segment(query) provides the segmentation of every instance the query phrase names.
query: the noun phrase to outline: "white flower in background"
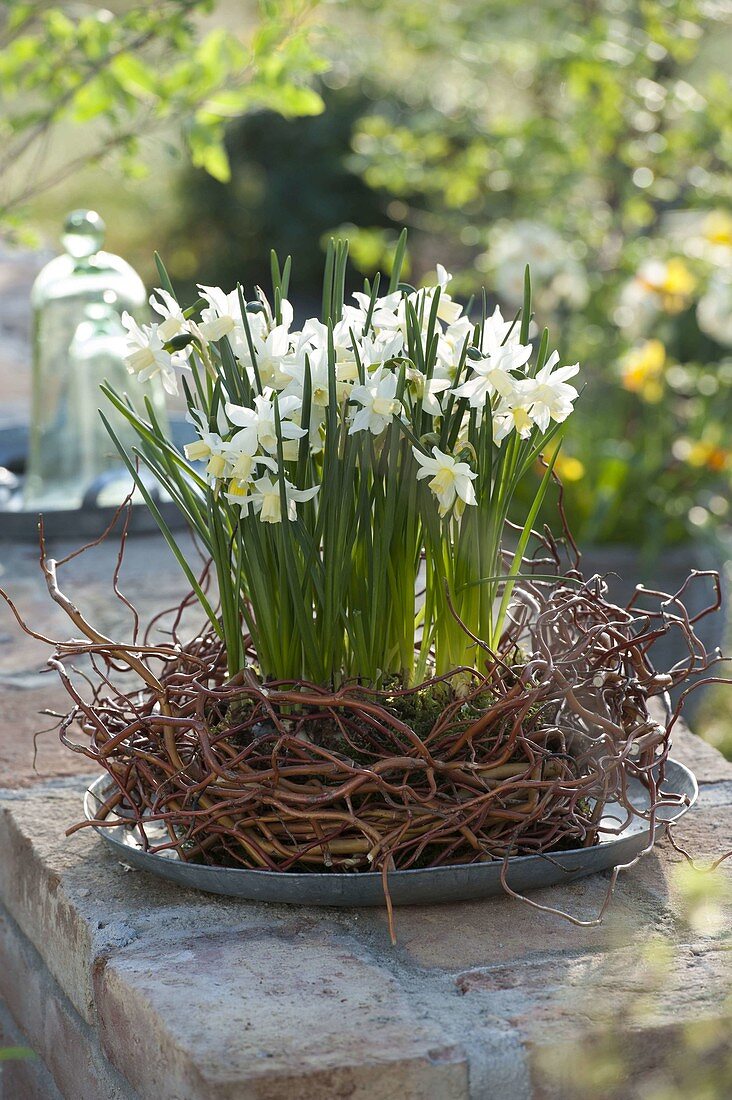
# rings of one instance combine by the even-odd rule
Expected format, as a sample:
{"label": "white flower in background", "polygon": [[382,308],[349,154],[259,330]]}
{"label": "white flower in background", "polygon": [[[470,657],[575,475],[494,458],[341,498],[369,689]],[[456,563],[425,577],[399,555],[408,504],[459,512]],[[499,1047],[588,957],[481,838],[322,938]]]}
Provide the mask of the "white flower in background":
{"label": "white flower in background", "polygon": [[128,353],[124,359],[128,372],[137,376],[140,381],[144,382],[159,374],[164,388],[168,394],[174,395],[178,393],[178,387],[176,370],[187,369],[186,357],[180,353],[170,353],[166,350],[157,325],[139,326],[129,313],[124,312],[121,319],[127,334]]}
{"label": "white flower in background", "polygon": [[[228,499],[241,507],[244,513],[248,513],[250,509],[260,516],[260,522],[274,524],[282,523],[282,504],[280,483],[266,475],[257,480],[244,492],[230,492],[226,494]],[[284,487],[288,520],[294,520],[297,514],[296,503],[311,500],[319,490],[319,485],[306,490],[298,490],[284,478]]]}
{"label": "white flower in background", "polygon": [[554,369],[559,361],[559,355],[556,350],[549,357],[544,365],[534,378],[522,380],[518,387],[529,409],[532,418],[542,432],[546,431],[551,420],[562,423],[571,413],[579,392],[566,382],[579,372],[579,363]]}
{"label": "white flower in background", "polygon": [[[252,455],[256,453],[259,446],[271,454],[277,454],[277,437],[273,391],[267,388],[262,394],[255,397],[253,409],[226,403],[226,415],[232,424],[243,429],[236,437],[242,450]],[[298,426],[289,419],[293,413],[300,409],[301,402],[295,395],[278,400],[282,441],[298,439],[306,433],[305,429]]]}
{"label": "white flower in background", "polygon": [[673,256],[667,260],[652,257],[642,262],[635,275],[622,289],[612,318],[629,336],[638,336],[644,332],[660,313],[674,315],[683,311],[689,304],[696,286],[696,278],[683,258]]}
{"label": "white flower in background", "polygon": [[430,478],[429,487],[438,500],[440,517],[444,517],[458,500],[457,512],[461,513],[465,505],[476,505],[475,491],[472,483],[477,477],[477,473],[473,472],[467,463],[459,462],[452,456],[445,453],[435,446],[432,450],[432,457],[425,455],[416,448],[412,448],[414,456],[421,468],[417,474],[418,480]]}
{"label": "white flower in background", "polygon": [[729,276],[725,277],[720,272],[711,277],[706,291],[698,303],[696,313],[699,326],[704,333],[719,343],[728,346],[732,346],[732,280]]}
{"label": "white flower in background", "polygon": [[585,269],[572,252],[572,246],[550,226],[524,219],[513,222],[500,224],[491,232],[488,251],[477,259],[478,267],[493,272],[494,288],[499,297],[512,306],[519,307],[523,302],[525,269],[529,265],[536,292],[537,304],[542,311],[552,310],[563,304],[579,309],[588,301],[589,285]]}
{"label": "white flower in background", "polygon": [[727,268],[732,260],[732,213],[721,208],[707,211],[691,210],[669,210],[661,218],[661,235],[664,240],[671,242],[676,250],[685,256],[701,261],[714,267]]}
{"label": "white flower in background", "polygon": [[351,399],[361,405],[361,409],[352,414],[349,435],[359,431],[368,430],[374,435],[379,435],[388,425],[401,406],[396,397],[396,391],[398,379],[395,373],[388,371],[383,367],[379,367],[367,378],[366,383],[354,386],[351,393]]}
{"label": "white flower in background", "polygon": [[170,293],[158,287],[148,299],[151,306],[164,320],[158,324],[158,331],[163,342],[167,342],[187,329],[187,321],[179,304]]}
{"label": "white flower in background", "polygon": [[527,263],[531,267],[532,275],[539,281],[552,277],[561,265],[566,246],[562,236],[554,229],[544,224],[526,219],[520,219],[510,223],[504,223],[496,227],[491,234],[491,257],[498,270],[506,268],[513,263],[520,264],[522,285],[520,300],[523,300],[523,274]]}

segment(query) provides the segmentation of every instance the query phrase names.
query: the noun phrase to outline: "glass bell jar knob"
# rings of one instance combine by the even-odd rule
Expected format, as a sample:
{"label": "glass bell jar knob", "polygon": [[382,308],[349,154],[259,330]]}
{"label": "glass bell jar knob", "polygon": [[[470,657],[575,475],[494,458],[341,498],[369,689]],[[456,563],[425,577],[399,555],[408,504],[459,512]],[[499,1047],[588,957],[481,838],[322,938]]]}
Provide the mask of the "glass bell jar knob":
{"label": "glass bell jar knob", "polygon": [[[150,322],[146,290],[137,272],[122,258],[103,250],[105,226],[101,216],[92,210],[78,210],[67,215],[60,238],[65,251],[42,269],[31,290],[33,325],[33,369],[29,456],[24,489],[24,508],[75,509],[90,499],[90,487],[110,480],[114,470],[123,470],[121,459],[102,424],[98,410],[103,409],[126,448],[135,442],[132,429],[100,392],[100,384],[106,380],[116,389],[127,393],[139,408],[148,395],[165,422],[164,397],[156,378],[143,385],[128,373],[124,360],[127,353],[126,336],[120,317],[126,311],[140,323]],[[119,499],[123,500],[129,486],[124,477],[119,479]]]}
{"label": "glass bell jar knob", "polygon": [[97,212],[90,210],[77,210],[70,213],[66,218],[60,240],[67,254],[74,258],[81,259],[92,255],[100,251],[103,245],[106,230],[106,226],[101,216]]}

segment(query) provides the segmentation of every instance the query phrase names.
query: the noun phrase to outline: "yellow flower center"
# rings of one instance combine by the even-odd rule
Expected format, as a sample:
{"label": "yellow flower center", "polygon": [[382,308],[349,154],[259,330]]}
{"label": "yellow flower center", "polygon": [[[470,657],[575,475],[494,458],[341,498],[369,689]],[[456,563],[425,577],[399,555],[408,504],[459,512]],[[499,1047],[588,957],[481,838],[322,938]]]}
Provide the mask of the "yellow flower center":
{"label": "yellow flower center", "polygon": [[516,429],[520,432],[527,427],[531,426],[532,422],[527,410],[520,407],[518,407],[512,410],[512,415]]}
{"label": "yellow flower center", "polygon": [[253,457],[242,453],[237,459],[232,470],[232,476],[238,479],[245,480],[249,479],[254,463]]}
{"label": "yellow flower center", "polygon": [[265,493],[262,500],[261,521],[269,523],[276,523],[280,522],[281,516],[281,505],[279,492]]}
{"label": "yellow flower center", "polygon": [[212,455],[207,465],[207,474],[212,477],[219,478],[224,475],[226,468],[226,459],[221,455]]}
{"label": "yellow flower center", "polygon": [[209,457],[211,453],[210,447],[203,441],[196,441],[186,445],[184,449],[186,457],[191,461],[198,461],[203,460]]}
{"label": "yellow flower center", "polygon": [[396,406],[396,401],[391,398],[377,396],[373,402],[373,413],[378,416],[387,417],[392,415]]}
{"label": "yellow flower center", "polygon": [[429,482],[429,487],[438,497],[447,494],[454,485],[456,478],[454,471],[448,467],[442,467]]}

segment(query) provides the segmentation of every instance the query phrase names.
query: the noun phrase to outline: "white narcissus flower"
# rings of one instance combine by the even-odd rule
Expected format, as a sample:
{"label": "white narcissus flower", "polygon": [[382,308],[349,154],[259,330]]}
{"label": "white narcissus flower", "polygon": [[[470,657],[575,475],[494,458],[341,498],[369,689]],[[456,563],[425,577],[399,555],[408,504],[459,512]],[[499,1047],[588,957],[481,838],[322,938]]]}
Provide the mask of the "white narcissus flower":
{"label": "white narcissus flower", "polygon": [[[240,490],[226,495],[233,503],[238,504],[246,514],[251,507],[255,514],[259,514],[261,522],[275,524],[282,522],[282,505],[280,483],[266,475],[254,482],[243,495]],[[296,503],[312,499],[319,490],[319,485],[306,490],[298,490],[284,478],[284,485],[288,519],[294,520],[297,514]]]}
{"label": "white narcissus flower", "polygon": [[555,350],[534,378],[523,380],[519,385],[532,418],[542,432],[546,432],[551,419],[558,423],[564,421],[571,413],[578,393],[575,387],[567,384],[567,379],[575,376],[579,370],[579,363],[554,369],[559,361],[559,354]]}
{"label": "white narcissus flower", "polygon": [[281,389],[286,386],[291,379],[292,375],[288,365],[288,359],[290,352],[290,339],[288,328],[284,325],[275,326],[262,340],[253,340],[255,357],[261,381],[263,386]]}
{"label": "white narcissus flower", "polygon": [[[253,314],[248,314],[248,318],[252,335],[258,334],[263,335],[270,331],[275,325],[274,313],[265,293],[258,285],[255,289],[257,303],[263,308]],[[282,299],[280,303],[280,323],[289,331],[292,325],[294,313],[291,303],[286,299]],[[251,325],[254,318],[255,324]]]}
{"label": "white narcissus flower", "polygon": [[530,414],[528,402],[521,400],[519,392],[508,398],[502,399],[497,408],[493,417],[493,440],[498,445],[515,429],[523,440],[529,437],[534,426],[534,422]]}
{"label": "white narcissus flower", "polygon": [[354,386],[351,392],[351,399],[362,406],[351,418],[349,434],[353,434],[359,431],[369,430],[373,435],[379,435],[387,426],[401,407],[399,400],[396,398],[397,376],[394,372],[386,371],[384,367],[379,367],[366,379],[366,383]]}
{"label": "white narcissus flower", "polygon": [[[282,391],[282,400],[294,396],[302,403],[308,367],[310,372],[311,406],[311,420],[313,409],[320,410],[327,408],[329,403],[329,374],[327,349],[321,346],[304,350],[289,366],[290,376],[288,384]],[[337,376],[337,387],[339,400],[345,399],[349,388],[348,384],[339,385]],[[335,374],[338,376],[338,367]]]}
{"label": "white narcissus flower", "polygon": [[[402,332],[404,325],[404,315],[403,296],[401,291],[396,291],[377,298],[372,312],[371,325],[376,333],[393,334],[398,331]],[[370,308],[371,296],[356,291],[353,296],[364,316],[364,320]],[[354,332],[358,333],[354,327]]]}
{"label": "white narcissus flower", "polygon": [[390,361],[400,357],[403,353],[403,340],[400,332],[384,332],[372,337],[368,335],[359,340],[356,350],[361,363],[367,370],[382,366]]}
{"label": "white narcissus flower", "polygon": [[219,288],[199,285],[198,288],[203,298],[209,303],[208,307],[202,310],[199,329],[204,338],[211,342],[217,342],[226,336],[233,337],[232,343],[238,345],[246,342],[238,291],[233,291],[227,294]]}
{"label": "white narcissus flower", "polygon": [[125,312],[121,316],[122,323],[127,332],[127,345],[129,350],[124,359],[128,372],[137,376],[140,381],[144,382],[159,374],[164,388],[168,394],[174,395],[178,393],[176,369],[186,369],[185,356],[178,353],[171,354],[166,350],[157,325],[140,326],[129,313]]}
{"label": "white narcissus flower", "polygon": [[438,340],[436,373],[448,378],[453,381],[466,344],[470,343],[475,328],[467,316],[461,316],[455,323],[448,326],[444,332],[439,334]]}
{"label": "white narcissus flower", "polygon": [[434,417],[442,415],[443,411],[439,395],[450,389],[452,384],[449,378],[437,376],[427,379],[423,373],[416,369],[407,369],[407,375],[412,391],[421,402],[421,407],[425,412]]}
{"label": "white narcissus flower", "polygon": [[[203,461],[207,463],[205,473],[211,481],[224,477],[227,471],[227,462],[223,453],[225,446],[219,433],[209,431],[208,422],[204,414],[197,410],[191,410],[186,416],[186,420],[195,426],[198,437],[195,441],[184,446],[184,454],[189,461]],[[221,416],[218,420],[221,428]],[[224,422],[223,427],[227,427]]]}
{"label": "white narcissus flower", "polygon": [[503,398],[509,398],[518,383],[512,372],[524,367],[531,355],[532,346],[520,344],[511,323],[503,319],[500,310],[497,306],[492,316],[486,319],[481,342],[480,352],[484,358],[469,361],[473,376],[454,390],[457,397],[467,398],[472,408],[483,408],[496,393]]}
{"label": "white narcissus flower", "polygon": [[468,399],[471,408],[483,408],[495,394],[507,399],[514,391],[518,382],[512,372],[524,366],[528,360],[532,350],[530,346],[507,344],[486,358],[471,362],[474,376],[453,390],[456,396]]}
{"label": "white narcissus flower", "polygon": [[482,330],[480,351],[487,356],[496,354],[503,347],[509,345],[519,346],[519,329],[513,320],[504,319],[500,307],[496,306],[493,313],[486,320]]}
{"label": "white narcissus flower", "polygon": [[476,505],[475,490],[471,482],[477,478],[477,473],[473,472],[467,463],[459,462],[452,456],[441,451],[435,445],[432,449],[432,458],[424,454],[415,447],[412,448],[414,456],[421,468],[416,475],[419,480],[430,477],[429,488],[438,499],[440,516],[444,517],[457,501],[456,512],[461,513],[465,505]]}
{"label": "white narcissus flower", "polygon": [[190,461],[207,461],[205,473],[210,479],[217,479],[223,477],[227,471],[227,461],[222,450],[224,445],[219,434],[203,431],[200,439],[185,446],[184,451],[186,458]]}
{"label": "white narcissus flower", "polygon": [[[227,403],[226,414],[232,424],[244,430],[236,435],[242,451],[251,455],[255,454],[259,446],[271,454],[277,454],[277,437],[273,391],[267,388],[261,395],[257,395],[254,400],[254,409]],[[296,396],[289,396],[280,399],[278,403],[282,441],[295,440],[306,434],[304,429],[291,422],[288,418],[301,407],[301,402]]]}
{"label": "white narcissus flower", "polygon": [[226,462],[226,476],[237,482],[244,483],[248,482],[256,465],[263,465],[275,472],[277,468],[275,460],[264,455],[258,455],[250,449],[251,445],[251,433],[244,431],[235,434],[232,439],[221,444],[221,452]]}
{"label": "white narcissus flower", "polygon": [[[437,317],[449,325],[455,324],[462,315],[462,307],[450,297],[446,290],[448,284],[452,279],[452,275],[447,272],[443,265],[438,263],[436,266],[437,282],[441,292],[440,298],[437,309]],[[428,300],[431,301],[434,291],[428,294]]]}
{"label": "white narcissus flower", "polygon": [[168,342],[187,328],[187,322],[181,307],[173,296],[163,289],[157,288],[149,298],[150,307],[164,319],[158,326],[158,331],[163,342]]}

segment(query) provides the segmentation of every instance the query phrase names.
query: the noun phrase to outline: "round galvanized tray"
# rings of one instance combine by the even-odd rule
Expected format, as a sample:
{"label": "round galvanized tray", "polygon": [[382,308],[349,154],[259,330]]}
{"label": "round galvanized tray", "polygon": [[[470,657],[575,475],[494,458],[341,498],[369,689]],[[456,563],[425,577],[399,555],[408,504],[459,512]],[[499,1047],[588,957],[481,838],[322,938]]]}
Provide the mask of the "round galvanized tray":
{"label": "round galvanized tray", "polygon": [[[209,866],[183,862],[172,852],[155,855],[144,850],[138,830],[121,817],[119,826],[93,826],[121,862],[187,887],[255,901],[328,906],[376,906],[384,904],[382,875],[376,872],[328,873],[280,872]],[[509,858],[506,879],[512,889],[521,892],[571,880],[632,861],[649,843],[650,824],[637,814],[617,833],[626,815],[616,803],[607,803],[601,827],[616,833],[605,832],[597,845],[589,848]],[[388,884],[392,902],[398,905],[437,903],[471,899],[502,894],[501,861],[389,872]],[[695,803],[699,791],[693,773],[682,764],[669,759],[663,786],[664,797],[676,802],[657,808],[657,821],[675,820]],[[84,807],[87,820],[95,820],[95,809],[103,802],[109,779],[101,775],[86,792]],[[640,812],[649,808],[648,792],[637,780],[629,781],[629,797]],[[146,828],[151,840],[158,840],[153,821]]]}

